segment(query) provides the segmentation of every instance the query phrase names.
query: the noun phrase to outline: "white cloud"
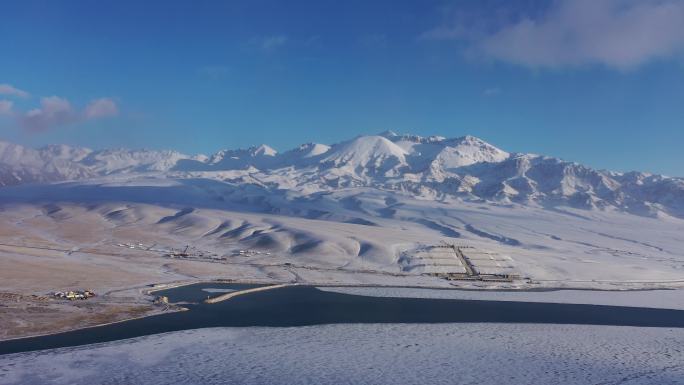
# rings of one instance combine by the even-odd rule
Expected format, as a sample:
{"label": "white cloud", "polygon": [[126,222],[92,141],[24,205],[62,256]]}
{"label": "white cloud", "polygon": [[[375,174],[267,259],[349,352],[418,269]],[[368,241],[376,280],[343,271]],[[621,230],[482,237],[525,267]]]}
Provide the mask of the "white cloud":
{"label": "white cloud", "polygon": [[[26,130],[35,132],[48,130],[54,127],[77,123],[92,120],[116,116],[120,113],[117,105],[111,98],[102,98],[91,100],[84,109],[80,112],[72,107],[71,103],[67,99],[56,96],[45,97],[40,100],[40,107],[31,109],[27,111],[21,111],[15,110],[15,106],[13,101],[4,99],[0,99],[0,115],[12,116],[16,121],[17,125]],[[29,93],[8,84],[0,84],[0,95],[5,95],[24,98],[28,97]]]}
{"label": "white cloud", "polygon": [[[593,64],[624,70],[636,68],[650,61],[684,54],[684,0],[558,0],[544,13],[535,17],[523,17],[514,22],[505,23],[497,28],[480,31],[472,31],[461,23],[454,26],[440,26],[421,35],[425,39],[467,40],[476,52],[500,60],[532,68],[552,68],[575,67]],[[479,21],[473,21],[472,25],[477,25]]]}
{"label": "white cloud", "polygon": [[496,96],[501,94],[502,92],[502,90],[500,88],[496,87],[492,87],[484,90],[483,93],[484,96]]}
{"label": "white cloud", "polygon": [[13,112],[13,102],[9,100],[0,100],[0,115],[11,115]]}
{"label": "white cloud", "polygon": [[287,36],[283,35],[271,35],[273,36],[255,37],[250,40],[250,44],[258,46],[261,49],[265,51],[271,51],[276,49],[286,44],[288,40]]}
{"label": "white cloud", "polygon": [[39,107],[17,115],[17,119],[20,126],[28,131],[36,132],[45,131],[55,127],[61,126],[118,115],[118,107],[115,102],[107,98],[98,99],[91,101],[81,113],[75,110],[68,100],[56,96],[46,97],[41,99],[41,106]]}
{"label": "white cloud", "polygon": [[72,123],[78,120],[76,115],[73,110],[70,103],[65,99],[56,96],[46,97],[41,99],[41,107],[30,110],[21,116],[19,118],[20,125],[24,128],[30,131],[43,131],[54,126],[58,126]]}
{"label": "white cloud", "polygon": [[270,50],[279,47],[283,45],[287,42],[287,37],[280,35],[278,36],[272,36],[265,38],[262,42],[262,48],[266,50]]}
{"label": "white cloud", "polygon": [[8,84],[0,84],[0,94],[5,95],[18,97],[25,98],[29,96],[29,93]]}
{"label": "white cloud", "polygon": [[87,119],[95,119],[99,118],[110,117],[118,115],[118,107],[115,102],[111,99],[107,98],[101,98],[92,101],[87,105],[84,111],[84,117]]}

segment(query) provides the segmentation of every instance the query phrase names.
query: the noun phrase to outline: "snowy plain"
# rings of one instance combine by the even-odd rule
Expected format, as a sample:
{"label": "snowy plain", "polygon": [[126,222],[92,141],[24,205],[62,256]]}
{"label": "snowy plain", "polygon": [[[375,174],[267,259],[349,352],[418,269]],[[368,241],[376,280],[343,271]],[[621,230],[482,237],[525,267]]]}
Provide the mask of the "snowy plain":
{"label": "snowy plain", "polygon": [[[52,184],[47,192],[40,184],[0,189],[0,223],[5,231],[4,241],[9,244],[29,244],[25,240],[30,236],[67,249],[95,249],[124,254],[115,244],[142,243],[168,248],[189,245],[220,255],[243,249],[259,251],[263,254],[230,259],[221,268],[247,263],[328,269],[331,274],[368,270],[419,277],[424,273],[451,271],[454,262],[420,257],[421,250],[445,242],[471,247],[477,254],[470,257],[482,272],[512,272],[530,280],[499,286],[512,288],[531,287],[624,289],[671,288],[684,286],[684,220],[676,218],[653,218],[618,212],[566,208],[553,210],[522,205],[505,205],[449,198],[440,200],[420,199],[403,193],[366,188],[351,188],[306,195],[295,192],[275,190],[203,180],[179,180],[146,176],[125,177],[116,182],[99,180]],[[300,282],[322,284],[321,270],[301,269],[295,278]],[[371,279],[362,279],[363,283],[391,284],[382,275]],[[488,287],[477,282],[460,282],[460,287]],[[78,227],[78,239],[63,233]],[[435,281],[431,277],[421,276],[428,281]]]}
{"label": "snowy plain", "polygon": [[520,324],[364,324],[348,324],[289,328],[221,328],[184,331],[82,347],[0,356],[0,383],[7,385],[49,384],[54,385],[209,384],[446,384],[682,384],[684,379],[684,329]]}
{"label": "snowy plain", "polygon": [[320,290],[354,295],[378,297],[413,298],[455,299],[466,300],[503,301],[550,303],[584,304],[649,308],[684,310],[684,289],[648,290],[626,290],[618,291],[596,290],[549,290],[537,291],[515,290],[453,290],[418,288],[386,287],[319,287]]}
{"label": "snowy plain", "polygon": [[[154,284],[228,279],[248,282],[359,286],[406,286],[402,288],[327,287],[323,289],[359,295],[575,303],[684,309],[684,179],[636,172],[616,174],[541,155],[508,153],[472,136],[457,138],[402,136],[390,132],[329,145],[309,143],[282,154],[265,145],[242,150],[222,150],[210,156],[187,156],[173,151],[98,150],[53,146],[35,150],[0,142],[0,209],[0,291],[40,295],[79,286],[95,289],[103,303],[134,306],[150,305],[142,290]],[[263,384],[565,383],[684,384],[684,333],[682,329],[493,323],[489,324],[327,325],[296,328],[227,328],[192,330],[73,348],[0,356],[0,384],[217,384],[224,383]],[[447,244],[460,245],[479,272],[515,274],[513,282],[449,281],[434,275],[463,270],[456,259],[431,247]],[[6,336],[27,335],[24,326],[34,324],[31,333],[57,331],[53,319],[72,325],[73,314],[48,312],[50,324],[35,323],[32,298],[24,307],[24,318],[17,318],[14,308],[6,313],[16,330]],[[168,254],[192,244],[193,258],[170,258]],[[480,291],[425,290],[414,287],[476,289]],[[522,291],[559,288],[576,290]]]}
{"label": "snowy plain", "polygon": [[[510,153],[473,136],[453,137],[401,135],[388,131],[328,145],[311,143],[280,153],[265,144],[247,149],[224,149],[210,156],[189,156],[172,151],[130,150],[94,150],[64,146],[49,146],[36,150],[8,143],[0,143],[0,185],[10,186],[0,189],[0,223],[8,245],[25,244],[26,234],[61,247],[106,249],[113,244],[152,243],[167,248],[191,245],[218,256],[245,248],[263,253],[249,262],[319,268],[293,272],[296,281],[322,284],[321,268],[349,272],[374,271],[423,277],[427,281],[434,281],[427,275],[460,272],[463,266],[425,249],[445,242],[472,248],[467,256],[481,273],[512,274],[524,278],[509,288],[534,287],[619,289],[667,288],[684,286],[684,179],[638,172],[617,173],[541,155]],[[59,234],[63,228],[78,226],[81,236],[77,240]],[[363,282],[383,283],[387,274]],[[459,286],[484,287],[475,282]]]}

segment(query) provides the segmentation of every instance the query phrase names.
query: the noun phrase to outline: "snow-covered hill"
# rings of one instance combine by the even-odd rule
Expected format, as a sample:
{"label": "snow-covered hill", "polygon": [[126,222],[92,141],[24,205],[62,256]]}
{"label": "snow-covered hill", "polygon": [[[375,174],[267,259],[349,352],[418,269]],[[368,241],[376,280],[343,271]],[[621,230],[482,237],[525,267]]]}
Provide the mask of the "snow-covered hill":
{"label": "snow-covered hill", "polygon": [[236,150],[222,150],[210,156],[189,156],[173,151],[129,150],[120,149],[95,151],[83,148],[55,145],[34,149],[0,141],[0,186],[86,179],[99,177],[149,174],[159,178],[204,178],[281,190],[295,190],[301,193],[314,193],[342,188],[365,187],[402,192],[421,198],[441,199],[446,197],[553,208],[563,206],[586,209],[619,210],[639,215],[684,217],[684,179],[636,172],[622,173],[598,170],[556,158],[530,154],[508,153],[478,138],[467,136],[450,139],[438,136],[424,137],[386,132],[373,136],[363,136],[332,145],[309,143],[280,154],[268,145]]}

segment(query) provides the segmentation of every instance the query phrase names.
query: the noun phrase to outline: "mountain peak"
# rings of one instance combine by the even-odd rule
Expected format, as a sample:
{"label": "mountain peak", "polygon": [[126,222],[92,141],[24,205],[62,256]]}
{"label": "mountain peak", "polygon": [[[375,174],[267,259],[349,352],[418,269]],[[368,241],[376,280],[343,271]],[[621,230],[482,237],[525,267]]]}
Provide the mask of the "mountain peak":
{"label": "mountain peak", "polygon": [[397,169],[406,165],[406,151],[388,139],[382,136],[372,135],[374,136],[360,136],[351,140],[333,145],[320,162],[324,165],[329,165],[349,173],[354,176],[364,177],[369,175],[378,176],[393,176],[397,174]]}
{"label": "mountain peak", "polygon": [[376,136],[381,136],[387,138],[392,138],[400,136],[395,132],[391,130],[386,130],[381,132]]}
{"label": "mountain peak", "polygon": [[[269,146],[263,145],[237,150],[222,150],[210,157],[199,156],[191,157],[172,151],[128,150],[92,150],[67,146],[47,146],[37,150],[0,141],[0,186],[25,183],[35,183],[149,173],[161,178],[168,176],[166,172],[179,172],[171,177],[183,177],[183,172],[200,172],[199,177],[224,179],[228,170],[236,179],[258,173],[259,180],[277,188],[299,188],[309,191],[322,191],[333,188],[358,186],[395,190],[426,197],[453,196],[490,200],[502,200],[524,204],[563,205],[589,209],[612,207],[642,215],[656,215],[660,212],[684,218],[684,179],[639,173],[615,173],[598,170],[556,158],[527,154],[510,154],[474,136],[468,135],[449,139],[439,136],[400,135],[387,130],[379,135],[360,136],[331,146],[315,143],[308,143],[281,154]],[[199,174],[187,174],[195,178]]]}
{"label": "mountain peak", "polygon": [[277,155],[277,151],[271,147],[265,144],[261,144],[261,145],[248,148],[252,156],[273,156]]}
{"label": "mountain peak", "polygon": [[331,146],[334,153],[330,157],[347,158],[355,158],[359,159],[368,158],[372,158],[380,156],[385,157],[394,157],[403,159],[407,152],[388,139],[383,136],[371,135],[373,136],[360,136],[348,141]]}
{"label": "mountain peak", "polygon": [[458,155],[459,159],[459,166],[463,166],[482,162],[493,163],[500,162],[508,158],[510,154],[475,136],[466,135],[462,137],[450,140],[446,140],[449,149],[453,149],[452,153]]}
{"label": "mountain peak", "polygon": [[323,144],[310,142],[300,145],[297,149],[293,150],[303,155],[301,157],[307,158],[314,157],[325,153],[330,150],[331,146]]}

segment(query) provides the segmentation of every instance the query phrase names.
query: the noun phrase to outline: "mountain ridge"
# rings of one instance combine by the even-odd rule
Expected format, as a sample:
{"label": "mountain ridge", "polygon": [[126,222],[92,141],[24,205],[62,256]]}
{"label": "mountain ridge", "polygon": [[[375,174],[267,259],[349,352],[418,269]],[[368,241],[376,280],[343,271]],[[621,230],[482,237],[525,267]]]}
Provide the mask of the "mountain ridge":
{"label": "mountain ridge", "polygon": [[619,210],[638,215],[684,217],[684,179],[634,171],[625,173],[594,169],[581,164],[543,155],[507,152],[479,138],[469,135],[453,138],[434,136],[401,135],[388,131],[375,135],[361,136],[331,145],[308,143],[281,153],[266,145],[255,146],[247,149],[221,150],[210,156],[198,155],[191,156],[174,151],[112,149],[98,150],[61,145],[51,145],[33,149],[6,142],[0,142],[0,186],[90,179],[100,177],[149,174],[159,178],[205,178],[235,183],[255,183],[277,189],[313,192],[344,188],[368,187],[402,192],[422,198],[437,199],[445,196],[510,204],[535,205],[544,207],[569,206],[582,209]]}

